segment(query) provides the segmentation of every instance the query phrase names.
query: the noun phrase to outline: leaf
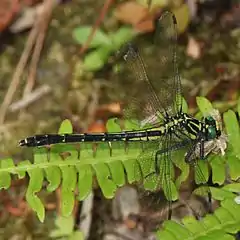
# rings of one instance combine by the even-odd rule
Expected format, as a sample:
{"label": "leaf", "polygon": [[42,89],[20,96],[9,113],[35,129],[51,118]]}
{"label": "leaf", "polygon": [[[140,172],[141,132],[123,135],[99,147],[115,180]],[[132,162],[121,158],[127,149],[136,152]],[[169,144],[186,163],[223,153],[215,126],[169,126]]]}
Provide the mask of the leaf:
{"label": "leaf", "polygon": [[[92,31],[92,27],[90,26],[80,26],[82,27],[75,28],[73,31],[73,38],[79,43],[83,45],[84,44],[85,44],[88,39],[88,38]],[[107,34],[106,34],[102,31],[98,29],[97,29],[94,34],[92,41],[90,43],[89,47],[92,48],[93,48],[105,45],[110,45],[112,44],[110,39]]]}
{"label": "leaf", "polygon": [[73,128],[71,123],[69,119],[66,119],[63,121],[62,122],[59,129],[58,133],[61,134],[67,133],[70,134],[73,132]]}
{"label": "leaf", "polygon": [[111,41],[112,39],[113,50],[115,51],[119,49],[123,44],[129,41],[133,38],[135,34],[132,28],[124,27],[122,27],[115,32],[110,35]]}
{"label": "leaf", "polygon": [[226,127],[228,137],[229,141],[233,148],[233,150],[237,157],[240,158],[240,150],[239,146],[240,140],[240,132],[238,120],[237,121],[236,115],[232,110],[228,110],[223,116],[225,125]]}
{"label": "leaf", "polygon": [[106,124],[107,131],[110,133],[113,132],[120,132],[121,130],[120,126],[117,122],[117,118],[112,118],[108,120]]}
{"label": "leaf", "polygon": [[190,171],[189,164],[186,163],[184,159],[184,153],[186,152],[180,151],[182,152],[178,151],[176,155],[175,153],[173,157],[174,165],[177,167],[181,170],[181,172],[179,176],[177,178],[175,182],[177,189],[179,189],[181,185],[181,183],[185,181],[189,175],[189,169]]}
{"label": "leaf", "polygon": [[202,222],[195,220],[197,219],[193,216],[186,216],[182,221],[182,222],[187,229],[192,233],[194,234],[200,232],[204,231],[205,229],[204,224],[203,226]]}
{"label": "leaf", "polygon": [[228,154],[227,157],[227,161],[229,169],[231,179],[234,180],[238,180],[240,176],[240,159],[234,155],[230,154]]}
{"label": "leaf", "polygon": [[[146,0],[137,0],[137,2],[138,2],[144,6],[148,8],[148,7],[152,8],[150,9],[154,8],[153,9],[157,7],[160,8],[166,7],[168,4],[169,3],[168,0],[150,0],[152,1]],[[149,4],[149,2],[151,2],[151,6],[149,6]]]}
{"label": "leaf", "polygon": [[223,187],[222,189],[226,190],[227,191],[238,193],[240,192],[240,183],[231,183],[233,184],[228,184]]}
{"label": "leaf", "polygon": [[[191,236],[191,232],[182,225],[176,222],[168,220],[163,223],[163,230],[168,231],[169,229],[172,234],[173,234],[175,240],[176,239],[186,239]],[[159,239],[162,239],[161,234]]]}
{"label": "leaf", "polygon": [[239,97],[237,106],[239,117],[240,115],[240,99]]}
{"label": "leaf", "polygon": [[229,198],[233,198],[234,196],[234,194],[232,192],[228,191],[227,192],[224,188],[220,188],[210,187],[211,193],[214,199],[219,200],[221,201]]}
{"label": "leaf", "polygon": [[0,162],[1,166],[0,171],[0,189],[8,189],[10,187],[11,183],[11,177],[9,173],[9,172],[2,170],[3,169],[14,168],[14,164],[12,159],[8,158],[9,159],[2,159]]}
{"label": "leaf", "polygon": [[186,113],[188,112],[188,105],[184,97],[182,97],[182,111]]}
{"label": "leaf", "polygon": [[221,202],[222,206],[215,211],[212,215],[208,215],[202,219],[198,221],[193,217],[188,216],[184,217],[181,224],[173,221],[165,221],[163,224],[163,229],[157,232],[157,238],[160,240],[162,239],[167,240],[180,240],[184,239],[199,240],[205,240],[226,239],[233,240],[236,238],[232,235],[237,233],[240,229],[240,217],[239,213],[240,209],[240,205],[236,204],[232,199],[227,199]]}
{"label": "leaf", "polygon": [[55,221],[56,229],[55,229],[50,232],[50,237],[55,238],[63,237],[71,235],[73,231],[74,227],[74,220],[73,216],[66,217],[58,216]]}
{"label": "leaf", "polygon": [[110,54],[112,49],[109,47],[102,47],[95,50],[86,55],[84,59],[84,68],[88,71],[96,71],[100,69],[104,66],[107,61],[108,58]]}
{"label": "leaf", "polygon": [[117,188],[116,186],[117,185],[112,182],[110,173],[109,169],[107,165],[103,163],[100,163],[93,166],[96,173],[97,178],[98,180],[99,186],[100,186],[103,193],[106,198],[111,198],[113,197],[115,193]]}
{"label": "leaf", "polygon": [[190,14],[189,10],[188,5],[184,3],[184,5],[183,3],[180,7],[173,9],[172,10],[172,11],[174,14],[177,20],[177,25],[178,31],[179,33],[183,33],[186,29],[190,21]]}
{"label": "leaf", "polygon": [[195,168],[195,180],[196,184],[200,184],[205,183],[208,181],[209,177],[209,172],[207,162],[203,160],[199,160],[197,166]]}
{"label": "leaf", "polygon": [[79,200],[83,200],[89,195],[92,190],[92,174],[93,176],[92,170],[90,165],[87,165],[83,166],[77,165],[78,177],[78,191],[79,193],[78,198]]}
{"label": "leaf", "polygon": [[74,194],[76,184],[77,182],[77,176],[76,171],[74,166],[63,166],[61,167],[62,175],[62,187],[61,196],[62,200],[61,207],[62,215],[65,216],[70,216],[73,210],[75,199],[75,192]]}
{"label": "leaf", "polygon": [[84,236],[82,232],[78,231],[75,231],[69,238],[68,240],[84,240]]}
{"label": "leaf", "polygon": [[206,98],[202,97],[198,97],[196,98],[197,104],[200,110],[203,115],[204,116],[208,116],[211,112],[213,109],[213,107],[210,101],[209,102]]}
{"label": "leaf", "polygon": [[44,205],[36,194],[37,193],[41,190],[43,181],[43,171],[41,168],[37,168],[37,167],[33,169],[29,169],[28,172],[30,178],[28,187],[26,195],[26,199],[31,208],[36,212],[38,217],[41,222],[43,222],[45,217],[45,212]]}
{"label": "leaf", "polygon": [[130,120],[132,121],[128,120],[125,120],[124,123],[124,129],[127,130],[131,131],[134,130],[139,130],[139,126],[138,128],[139,125],[137,121],[138,120]]}
{"label": "leaf", "polygon": [[220,185],[224,183],[226,177],[225,174],[225,163],[222,158],[218,156],[214,156],[210,162],[210,163],[212,170],[212,179],[213,183],[216,183]]}

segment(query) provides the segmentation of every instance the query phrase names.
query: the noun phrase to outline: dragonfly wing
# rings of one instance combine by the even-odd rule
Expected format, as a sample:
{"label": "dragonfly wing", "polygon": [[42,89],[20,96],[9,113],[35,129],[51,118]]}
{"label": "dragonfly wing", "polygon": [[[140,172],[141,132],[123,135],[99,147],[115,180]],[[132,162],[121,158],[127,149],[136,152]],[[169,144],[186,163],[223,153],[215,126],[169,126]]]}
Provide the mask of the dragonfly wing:
{"label": "dragonfly wing", "polygon": [[205,147],[205,142],[201,142],[198,140],[196,140],[187,146],[187,151],[185,155],[185,162],[187,163],[194,169],[195,183],[199,185],[204,185],[204,187],[200,187],[198,193],[202,196],[208,196],[209,206],[209,210],[211,213],[211,200],[212,196],[210,188],[207,183],[208,183],[209,175],[208,162],[202,158],[208,154],[204,151],[208,151],[207,146],[207,144]]}
{"label": "dragonfly wing", "polygon": [[[144,153],[140,155],[138,161],[140,164],[142,173],[143,181],[143,188],[148,191],[147,195],[151,195],[151,200],[150,201],[153,205],[158,204],[162,199],[161,195],[159,190],[162,189],[166,198],[168,202],[169,211],[168,218],[172,217],[171,216],[171,202],[178,198],[177,194],[177,190],[174,183],[174,171],[173,164],[171,160],[171,150],[169,149],[175,150],[178,146],[172,146],[171,139],[171,135],[166,135],[155,141],[146,142],[146,146]],[[154,192],[151,194],[149,192]]]}
{"label": "dragonfly wing", "polygon": [[141,55],[137,47],[130,43],[128,43],[121,49],[121,53],[125,62],[126,62],[127,66],[137,81],[135,89],[132,89],[131,94],[128,98],[128,102],[126,107],[124,109],[123,114],[126,119],[135,119],[139,121],[139,126],[143,127],[149,123],[153,123],[153,124],[166,116],[166,113],[162,114],[158,111],[161,109],[160,101],[157,95],[155,90],[152,86],[146,70],[146,67]]}
{"label": "dragonfly wing", "polygon": [[126,106],[124,109],[124,117],[127,119],[137,119],[139,122],[139,126],[143,126],[150,124],[154,124],[167,117],[178,113],[181,109],[182,104],[181,99],[181,89],[180,78],[178,73],[177,58],[177,35],[176,20],[174,16],[171,12],[166,12],[158,19],[155,32],[152,34],[150,43],[146,43],[143,48],[137,48],[133,43],[128,43],[121,48],[119,54],[124,60],[127,67],[126,71],[122,71],[122,77],[135,78],[136,84],[129,90],[129,94],[127,97]]}
{"label": "dragonfly wing", "polygon": [[[152,67],[149,77],[150,79],[154,78],[154,72],[159,72],[158,77],[158,81],[152,82],[154,88],[158,90],[158,95],[161,96],[163,108],[171,115],[174,115],[182,110],[182,91],[180,77],[178,69],[178,62],[177,39],[177,22],[175,16],[171,12],[167,11],[156,21],[156,29],[153,40],[154,40],[154,45],[159,47],[161,49],[160,54],[156,54],[155,61],[159,63],[159,65],[155,64]],[[161,81],[161,88],[158,88],[158,82]]]}

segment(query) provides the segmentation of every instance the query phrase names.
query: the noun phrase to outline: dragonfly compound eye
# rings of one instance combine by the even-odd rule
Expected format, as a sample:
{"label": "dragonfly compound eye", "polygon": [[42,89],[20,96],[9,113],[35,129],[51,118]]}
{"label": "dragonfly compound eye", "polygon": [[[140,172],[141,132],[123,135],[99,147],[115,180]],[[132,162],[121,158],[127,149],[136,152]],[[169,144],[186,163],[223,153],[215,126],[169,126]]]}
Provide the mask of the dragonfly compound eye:
{"label": "dragonfly compound eye", "polygon": [[211,140],[216,138],[217,136],[217,132],[215,126],[209,126],[207,130],[207,140]]}

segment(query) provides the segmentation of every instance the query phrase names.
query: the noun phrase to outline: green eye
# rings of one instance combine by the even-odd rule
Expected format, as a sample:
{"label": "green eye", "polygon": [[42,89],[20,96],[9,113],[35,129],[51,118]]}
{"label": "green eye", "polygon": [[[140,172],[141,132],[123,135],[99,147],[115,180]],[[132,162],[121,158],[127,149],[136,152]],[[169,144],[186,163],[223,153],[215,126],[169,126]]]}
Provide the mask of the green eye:
{"label": "green eye", "polygon": [[215,127],[211,126],[208,128],[208,135],[207,133],[208,140],[210,140],[216,138],[216,134],[217,136]]}

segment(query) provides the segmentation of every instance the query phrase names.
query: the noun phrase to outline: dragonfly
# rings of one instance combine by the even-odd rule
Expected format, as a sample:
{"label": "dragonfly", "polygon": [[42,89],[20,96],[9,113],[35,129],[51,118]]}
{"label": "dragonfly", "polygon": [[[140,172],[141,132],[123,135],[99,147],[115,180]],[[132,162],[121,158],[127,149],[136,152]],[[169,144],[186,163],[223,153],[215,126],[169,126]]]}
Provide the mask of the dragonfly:
{"label": "dragonfly", "polygon": [[[121,142],[128,146],[135,142],[140,142],[143,150],[138,158],[140,162],[150,163],[153,171],[144,176],[146,180],[154,178],[157,184],[163,186],[169,202],[169,208],[168,219],[170,219],[172,214],[171,209],[171,202],[173,198],[171,195],[173,191],[171,181],[172,177],[171,170],[169,163],[173,162],[173,153],[181,149],[186,149],[185,158],[185,162],[194,166],[196,169],[200,178],[204,178],[203,174],[198,166],[198,162],[204,159],[216,147],[213,142],[221,136],[221,128],[218,122],[214,116],[209,115],[200,120],[188,114],[183,111],[183,102],[181,81],[178,66],[177,41],[177,22],[173,13],[166,11],[156,20],[156,27],[150,42],[150,47],[146,50],[152,60],[146,63],[143,51],[145,50],[139,48],[132,42],[126,44],[118,51],[118,55],[122,58],[129,72],[135,79],[134,88],[131,87],[126,106],[125,105],[123,112],[124,119],[131,121],[134,125],[134,129],[117,132],[89,133],[75,134],[47,134],[28,137],[19,141],[19,146],[34,147],[38,147],[61,143],[92,142]],[[160,51],[154,51],[156,47]],[[111,148],[111,144],[107,144]]]}

